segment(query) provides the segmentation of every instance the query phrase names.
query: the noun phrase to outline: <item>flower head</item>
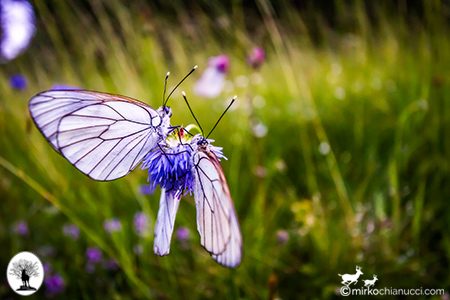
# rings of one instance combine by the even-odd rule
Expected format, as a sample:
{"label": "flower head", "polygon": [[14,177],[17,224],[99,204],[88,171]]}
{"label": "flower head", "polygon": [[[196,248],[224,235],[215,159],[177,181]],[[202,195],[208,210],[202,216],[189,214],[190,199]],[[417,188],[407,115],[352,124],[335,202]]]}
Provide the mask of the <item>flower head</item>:
{"label": "flower head", "polygon": [[284,230],[278,230],[276,233],[276,237],[279,244],[282,245],[287,243],[289,239],[289,235],[288,231]]}
{"label": "flower head", "polygon": [[248,56],[247,58],[247,62],[255,69],[258,69],[264,61],[265,59],[265,53],[263,49],[259,47],[254,47],[251,52]]}
{"label": "flower head", "polygon": [[13,232],[18,234],[22,236],[24,236],[28,235],[29,231],[27,223],[23,220],[22,220],[18,222],[13,226]]}
{"label": "flower head", "polygon": [[59,294],[63,292],[65,288],[65,284],[63,279],[60,275],[56,274],[45,279],[46,292],[47,296],[51,297],[57,294]]}
{"label": "flower head", "polygon": [[149,221],[147,215],[143,212],[137,212],[134,217],[134,227],[137,234],[137,235],[142,236],[144,236],[148,234],[149,228]]}
{"label": "flower head", "polygon": [[91,247],[86,249],[86,255],[88,262],[93,263],[97,263],[101,261],[102,257],[102,252],[99,248],[95,247]]}
{"label": "flower head", "polygon": [[209,61],[209,67],[216,68],[218,72],[222,73],[226,73],[228,71],[229,65],[229,60],[228,56],[224,55],[218,55],[220,56],[210,58]]}
{"label": "flower head", "polygon": [[25,76],[18,74],[11,76],[9,80],[10,86],[14,89],[21,90],[25,90],[28,84],[28,82]]}
{"label": "flower head", "polygon": [[176,238],[182,241],[189,239],[189,237],[190,233],[188,228],[184,227],[179,227],[176,232]]}
{"label": "flower head", "polygon": [[200,135],[191,136],[182,128],[167,137],[166,143],[163,147],[158,146],[149,152],[142,162],[141,169],[148,169],[150,185],[150,190],[154,190],[158,185],[167,191],[172,191],[174,197],[179,197],[184,194],[193,192],[194,178],[193,170],[194,166],[192,157],[197,148],[200,141],[205,141],[208,145],[210,150],[216,155],[218,159],[225,158],[222,152],[222,148],[211,145],[214,140],[206,139]]}
{"label": "flower head", "polygon": [[104,226],[105,230],[109,233],[120,231],[122,229],[122,225],[120,221],[116,218],[115,217],[107,221],[106,219],[104,222]]}
{"label": "flower head", "polygon": [[72,238],[75,240],[77,240],[79,237],[80,232],[78,226],[77,226],[74,224],[64,224],[63,227],[63,234]]}
{"label": "flower head", "polygon": [[115,259],[111,258],[106,260],[103,262],[103,269],[108,270],[113,270],[111,271],[117,270],[119,269],[119,265]]}
{"label": "flower head", "polygon": [[157,147],[150,151],[144,159],[140,169],[148,169],[150,185],[150,188],[154,190],[157,184],[158,185],[167,191],[172,190],[179,196],[180,191],[193,192],[193,175],[191,171],[192,167],[191,157],[193,152],[193,149],[190,144],[191,138],[181,129],[179,134],[175,132],[168,136],[165,147]]}
{"label": "flower head", "polygon": [[218,96],[222,91],[225,85],[225,76],[229,68],[229,58],[225,55],[221,55],[219,56],[210,58],[209,61],[208,66],[205,70],[201,76],[197,81],[194,86],[194,90],[195,94],[201,97],[209,98],[213,98]]}

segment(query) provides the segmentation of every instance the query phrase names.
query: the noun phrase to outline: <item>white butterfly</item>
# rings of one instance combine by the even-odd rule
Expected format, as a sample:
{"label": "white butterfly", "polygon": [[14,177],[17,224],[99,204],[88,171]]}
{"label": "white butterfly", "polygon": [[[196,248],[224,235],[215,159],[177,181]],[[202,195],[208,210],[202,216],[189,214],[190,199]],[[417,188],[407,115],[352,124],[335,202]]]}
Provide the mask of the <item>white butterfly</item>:
{"label": "white butterfly", "polygon": [[165,140],[170,130],[170,118],[172,113],[169,107],[163,106],[156,110],[144,103],[128,97],[84,90],[49,90],[36,95],[29,102],[30,113],[37,127],[54,149],[64,157],[79,170],[91,178],[100,181],[109,181],[125,176],[136,167],[147,153],[161,142]]}
{"label": "white butterfly", "polygon": [[[197,226],[201,239],[201,243],[217,262],[227,267],[235,267],[240,264],[242,255],[242,238],[238,220],[233,204],[225,177],[217,156],[222,157],[221,148],[210,145],[210,141],[200,135],[191,138],[185,143],[180,134],[178,143],[173,144],[173,137],[169,136],[167,146],[155,151],[165,152],[157,155],[153,154],[151,159],[158,159],[158,165],[164,165],[159,159],[169,159],[173,162],[165,165],[168,169],[177,168],[177,172],[165,174],[166,181],[160,183],[162,190],[158,215],[155,227],[154,252],[160,256],[169,254],[171,238],[173,232],[175,219],[183,189],[173,188],[177,186],[187,186],[187,191],[193,190],[197,213]],[[180,167],[186,160],[186,153],[190,161],[186,166]],[[155,172],[160,172],[160,168],[155,168]],[[183,133],[183,128],[178,132]],[[178,167],[174,162],[178,161]],[[181,174],[180,177],[174,174]]]}
{"label": "white butterfly", "polygon": [[242,237],[237,217],[225,177],[217,156],[210,149],[210,143],[206,138],[199,136],[192,141],[198,145],[194,152],[193,158],[195,178],[194,181],[194,192],[197,215],[197,228],[201,237],[201,243],[217,262],[228,267],[235,267],[240,264],[242,253]]}

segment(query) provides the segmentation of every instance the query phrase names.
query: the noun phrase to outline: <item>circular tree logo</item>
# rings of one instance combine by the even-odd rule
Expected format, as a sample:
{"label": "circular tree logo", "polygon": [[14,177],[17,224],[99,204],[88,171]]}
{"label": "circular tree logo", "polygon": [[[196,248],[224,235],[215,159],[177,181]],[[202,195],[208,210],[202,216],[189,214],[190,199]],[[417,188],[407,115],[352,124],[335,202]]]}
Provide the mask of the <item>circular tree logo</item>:
{"label": "circular tree logo", "polygon": [[44,276],[44,271],[43,266],[41,262],[37,256],[30,252],[23,251],[17,254],[13,257],[9,263],[7,270],[7,276],[8,282],[10,286],[14,291],[20,295],[30,295],[35,293],[39,289],[42,284]]}

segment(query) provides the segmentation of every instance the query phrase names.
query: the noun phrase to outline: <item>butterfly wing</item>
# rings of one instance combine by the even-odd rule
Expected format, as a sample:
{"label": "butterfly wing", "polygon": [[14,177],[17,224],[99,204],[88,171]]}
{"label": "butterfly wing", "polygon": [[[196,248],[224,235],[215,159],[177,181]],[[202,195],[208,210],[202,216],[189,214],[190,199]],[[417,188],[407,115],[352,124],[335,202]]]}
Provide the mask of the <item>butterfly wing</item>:
{"label": "butterfly wing", "polygon": [[129,97],[82,90],[50,90],[36,95],[30,100],[29,107],[30,113],[36,125],[52,147],[83,173],[96,180],[104,181],[113,180],[124,176],[133,170],[143,158],[162,138],[156,129],[162,124],[161,117],[156,110],[145,104]]}
{"label": "butterfly wing", "polygon": [[173,232],[175,220],[176,215],[180,201],[180,197],[175,195],[171,192],[167,192],[163,188],[161,192],[160,204],[157,219],[155,226],[154,239],[154,253],[161,256],[169,254],[170,248],[171,239]]}
{"label": "butterfly wing", "polygon": [[235,267],[240,264],[242,253],[242,238],[237,217],[226,180],[219,162],[212,150],[207,153],[200,150],[194,156],[194,170],[195,174],[194,185],[194,191],[197,214],[197,226],[201,239],[201,243],[217,262],[227,267]]}

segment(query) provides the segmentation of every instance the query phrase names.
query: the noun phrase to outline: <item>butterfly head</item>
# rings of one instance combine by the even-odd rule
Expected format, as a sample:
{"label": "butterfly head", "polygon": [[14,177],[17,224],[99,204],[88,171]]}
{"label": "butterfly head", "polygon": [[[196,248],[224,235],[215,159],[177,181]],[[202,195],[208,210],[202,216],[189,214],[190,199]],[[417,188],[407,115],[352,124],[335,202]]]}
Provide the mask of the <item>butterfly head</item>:
{"label": "butterfly head", "polygon": [[201,136],[200,135],[196,143],[199,149],[200,150],[208,153],[209,151],[209,147],[210,143],[205,137]]}
{"label": "butterfly head", "polygon": [[170,118],[172,115],[172,111],[170,107],[166,106],[163,106],[159,108],[158,111],[162,117],[167,116]]}

